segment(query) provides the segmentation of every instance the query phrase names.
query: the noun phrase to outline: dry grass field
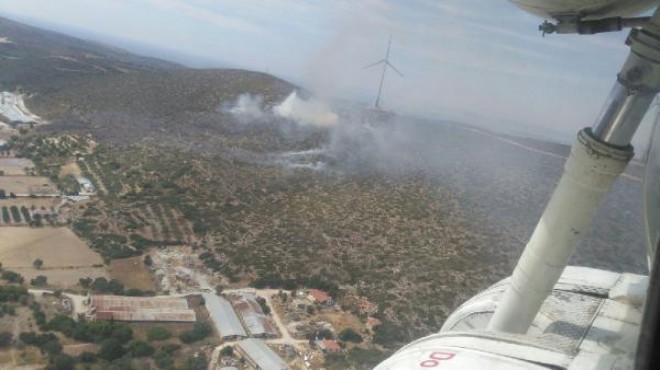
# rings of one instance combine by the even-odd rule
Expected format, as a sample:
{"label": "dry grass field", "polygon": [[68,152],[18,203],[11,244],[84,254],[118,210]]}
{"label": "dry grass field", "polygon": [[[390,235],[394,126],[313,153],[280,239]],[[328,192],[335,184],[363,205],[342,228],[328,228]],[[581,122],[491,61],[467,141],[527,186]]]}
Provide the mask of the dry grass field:
{"label": "dry grass field", "polygon": [[0,171],[6,175],[26,175],[25,168],[30,168],[34,167],[34,163],[30,160],[25,158],[0,157]]}
{"label": "dry grass field", "polygon": [[35,269],[32,267],[12,268],[11,270],[18,273],[24,277],[27,282],[36,277],[42,275],[47,277],[49,287],[62,289],[69,288],[74,288],[78,287],[79,279],[88,277],[91,278],[103,277],[108,278],[107,268],[105,266],[101,267],[88,267],[66,268],[44,268],[40,270]]}
{"label": "dry grass field", "polygon": [[34,260],[40,257],[44,262],[43,268],[64,268],[87,267],[97,264],[102,264],[103,260],[97,253],[92,250],[68,228],[8,228],[0,228],[0,259],[4,267],[10,268],[23,267],[31,267]]}
{"label": "dry grass field", "polygon": [[4,190],[8,196],[11,192],[19,196],[25,196],[31,194],[46,196],[58,195],[60,193],[55,186],[47,177],[35,176],[0,176],[0,189]]}
{"label": "dry grass field", "polygon": [[[93,267],[104,264],[99,254],[91,250],[84,241],[79,238],[68,228],[45,228],[7,227],[0,229],[0,260],[4,268],[17,272],[24,276],[27,281],[38,275],[46,276],[50,285],[61,287],[67,287],[75,285],[80,277],[92,277],[107,276],[105,267]],[[44,261],[42,269],[38,270],[33,267],[33,262],[37,259]]]}
{"label": "dry grass field", "polygon": [[75,177],[82,176],[83,176],[83,174],[80,168],[76,162],[74,161],[75,162],[70,162],[62,166],[60,169],[59,177],[63,178],[64,177],[68,175],[71,175]]}
{"label": "dry grass field", "polygon": [[38,209],[40,209],[43,207],[47,209],[51,209],[51,207],[57,207],[62,203],[62,199],[57,197],[28,198],[23,197],[21,198],[9,198],[0,200],[0,207],[4,206],[8,207],[15,206],[19,208],[23,206],[31,210],[33,206]]}
{"label": "dry grass field", "polygon": [[143,290],[157,290],[157,286],[154,279],[146,266],[144,265],[142,256],[138,256],[136,257],[113,260],[109,266],[108,271],[111,278],[119,280],[127,288],[135,288]]}

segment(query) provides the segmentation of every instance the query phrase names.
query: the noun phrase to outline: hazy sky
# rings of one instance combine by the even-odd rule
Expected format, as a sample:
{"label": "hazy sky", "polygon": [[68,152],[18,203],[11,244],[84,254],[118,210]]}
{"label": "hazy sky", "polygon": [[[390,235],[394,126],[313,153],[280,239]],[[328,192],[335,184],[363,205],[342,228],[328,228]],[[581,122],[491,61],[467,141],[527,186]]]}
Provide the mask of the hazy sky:
{"label": "hazy sky", "polygon": [[325,0],[57,0],[0,0],[0,14],[95,39],[113,40],[121,46],[135,49],[140,43],[199,57],[198,65],[228,65],[268,72],[302,84],[323,96],[370,102],[375,94],[380,74],[378,69],[362,70],[364,66],[383,57],[389,33],[393,35],[391,61],[405,76],[388,75],[382,104],[387,108],[488,126],[516,125],[569,141],[578,129],[592,124],[628,52],[623,42],[628,32],[592,36],[550,35],[542,38],[536,28],[542,20],[519,10],[506,0]]}

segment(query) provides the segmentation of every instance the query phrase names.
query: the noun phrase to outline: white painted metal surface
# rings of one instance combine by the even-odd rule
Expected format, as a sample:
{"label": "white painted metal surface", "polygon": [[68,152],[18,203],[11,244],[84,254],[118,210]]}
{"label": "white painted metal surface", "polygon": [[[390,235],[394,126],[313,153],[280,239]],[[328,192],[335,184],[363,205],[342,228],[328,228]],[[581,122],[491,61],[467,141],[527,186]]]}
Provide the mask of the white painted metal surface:
{"label": "white painted metal surface", "polygon": [[599,369],[631,369],[642,317],[641,307],[644,297],[638,294],[646,289],[648,282],[645,275],[622,274],[582,267],[567,267],[549,298],[545,301],[528,332],[524,334],[489,332],[486,328],[489,319],[511,280],[507,278],[477,295],[456,310],[446,321],[440,333],[419,340],[401,349],[376,369],[417,369],[435,367],[442,369],[487,369],[496,368],[537,369],[541,368],[594,370]]}
{"label": "white painted metal surface", "polygon": [[536,315],[541,305],[557,282],[580,240],[583,233],[590,228],[594,214],[603,197],[632,156],[632,150],[614,150],[594,140],[587,131],[582,130],[572,148],[571,153],[565,165],[565,171],[522,255],[512,276],[511,282],[489,324],[489,330],[517,333],[525,333]]}
{"label": "white painted metal surface", "polygon": [[598,18],[622,16],[631,16],[636,15],[658,4],[658,0],[510,0],[515,5],[533,14],[543,17],[550,18],[563,15],[569,15],[584,14],[592,18]]}

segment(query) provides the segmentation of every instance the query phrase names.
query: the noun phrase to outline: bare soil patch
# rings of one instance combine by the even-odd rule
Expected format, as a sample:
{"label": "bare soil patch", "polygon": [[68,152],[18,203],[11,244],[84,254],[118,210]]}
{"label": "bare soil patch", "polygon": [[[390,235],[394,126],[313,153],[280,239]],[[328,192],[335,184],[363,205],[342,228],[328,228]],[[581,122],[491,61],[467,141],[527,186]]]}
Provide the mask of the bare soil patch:
{"label": "bare soil patch", "polygon": [[75,177],[82,176],[83,176],[81,169],[75,161],[73,161],[62,166],[60,169],[59,177],[62,178],[68,175],[71,175]]}
{"label": "bare soil patch", "polygon": [[154,279],[149,270],[144,264],[142,256],[137,256],[135,257],[113,260],[108,269],[110,277],[118,280],[127,288],[135,288],[143,290],[157,290],[157,286]]}

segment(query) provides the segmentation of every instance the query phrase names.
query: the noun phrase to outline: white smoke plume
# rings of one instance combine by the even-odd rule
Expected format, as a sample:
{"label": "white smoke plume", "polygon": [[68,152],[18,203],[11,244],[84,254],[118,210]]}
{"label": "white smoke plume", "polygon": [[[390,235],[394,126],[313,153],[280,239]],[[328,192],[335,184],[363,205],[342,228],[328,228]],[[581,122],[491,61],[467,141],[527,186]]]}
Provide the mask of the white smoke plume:
{"label": "white smoke plume", "polygon": [[331,110],[327,105],[320,101],[312,98],[305,100],[298,97],[295,90],[281,103],[273,108],[274,114],[281,117],[290,119],[296,122],[300,125],[306,126],[327,127],[335,125],[338,120],[338,115]]}
{"label": "white smoke plume", "polygon": [[228,109],[229,112],[241,121],[257,121],[263,119],[266,115],[262,108],[263,104],[263,97],[259,96],[254,96],[250,94],[241,94],[232,107]]}
{"label": "white smoke plume", "polygon": [[271,117],[285,118],[301,126],[324,127],[330,127],[335,125],[339,121],[339,117],[328,105],[321,101],[313,98],[307,99],[300,98],[295,90],[284,100],[270,110],[264,110],[264,98],[258,95],[242,94],[237,98],[234,104],[223,109],[231,114],[241,122],[259,122]]}

